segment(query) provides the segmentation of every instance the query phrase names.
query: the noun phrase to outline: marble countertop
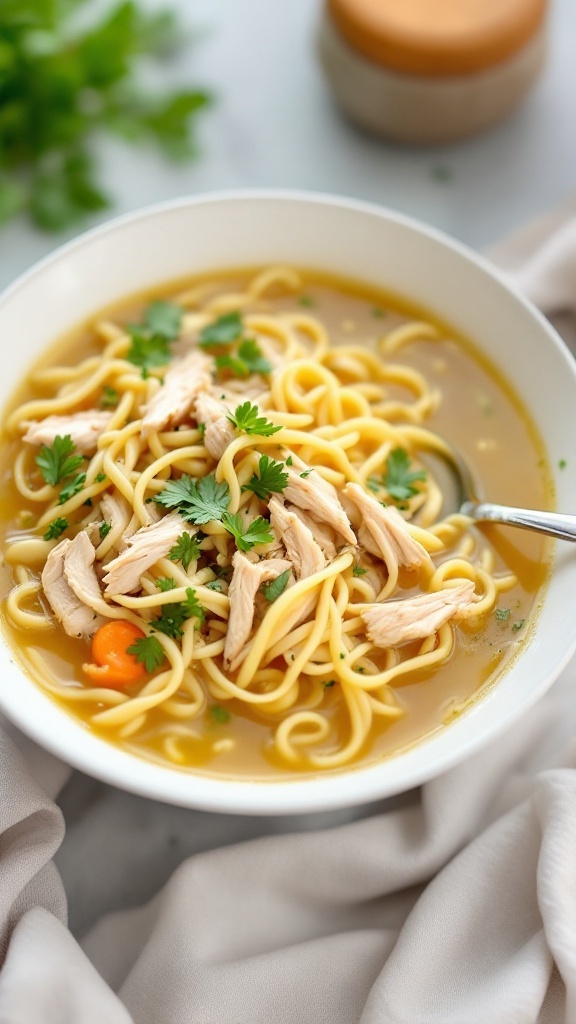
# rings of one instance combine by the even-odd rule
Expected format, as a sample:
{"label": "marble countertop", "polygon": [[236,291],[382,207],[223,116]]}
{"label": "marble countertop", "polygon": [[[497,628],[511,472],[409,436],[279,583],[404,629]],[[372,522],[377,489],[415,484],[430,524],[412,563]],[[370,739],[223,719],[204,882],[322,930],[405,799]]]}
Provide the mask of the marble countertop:
{"label": "marble countertop", "polygon": [[[240,187],[280,187],[323,191],[374,201],[435,225],[473,247],[482,248],[529,219],[566,200],[576,186],[576,136],[573,129],[573,106],[576,93],[576,8],[571,0],[555,0],[551,3],[548,63],[544,74],[524,105],[511,119],[480,137],[448,146],[425,148],[396,146],[362,134],[343,119],[335,107],[316,58],[315,39],[321,6],[318,0],[294,0],[280,9],[267,0],[171,0],[191,29],[191,40],[178,60],[164,70],[165,84],[180,82],[200,84],[215,93],[216,103],[199,124],[200,157],[191,163],[174,167],[152,150],[128,148],[119,142],[105,141],[99,151],[102,178],[116,205],[100,219],[160,200],[186,194]],[[39,233],[22,221],[14,221],[0,233],[0,286],[4,286],[65,238]]]}

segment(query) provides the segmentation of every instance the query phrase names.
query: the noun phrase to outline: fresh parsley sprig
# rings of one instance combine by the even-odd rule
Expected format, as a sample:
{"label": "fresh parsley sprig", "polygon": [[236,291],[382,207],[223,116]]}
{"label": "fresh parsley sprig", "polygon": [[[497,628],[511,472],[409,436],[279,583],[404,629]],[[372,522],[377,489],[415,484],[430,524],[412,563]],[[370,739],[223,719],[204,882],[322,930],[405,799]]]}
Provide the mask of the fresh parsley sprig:
{"label": "fresh parsley sprig", "polygon": [[167,557],[172,561],[180,561],[186,572],[191,562],[199,558],[200,554],[200,546],[197,539],[187,532],[183,532],[169,552]]}
{"label": "fresh parsley sprig", "polygon": [[131,345],[126,355],[128,360],[145,371],[165,365],[172,357],[170,345],[180,334],[184,309],[175,303],[163,300],[153,300],[144,312],[143,324],[128,324],[127,329],[131,339]]}
{"label": "fresh parsley sprig", "polygon": [[227,371],[233,376],[243,379],[247,378],[251,373],[266,375],[272,371],[272,365],[265,358],[257,342],[253,339],[244,339],[239,345],[235,354],[227,354],[216,356],[215,363],[217,369]]}
{"label": "fresh parsley sprig", "polygon": [[84,472],[77,475],[74,479],[69,482],[61,489],[58,500],[58,504],[62,505],[82,490],[86,479],[86,473]]}
{"label": "fresh parsley sprig", "polygon": [[281,573],[274,579],[263,584],[262,585],[261,589],[267,601],[272,603],[283,593],[287,586],[290,574],[290,570],[288,569]]}
{"label": "fresh parsley sprig", "polygon": [[70,435],[61,436],[57,434],[51,446],[42,445],[40,451],[35,460],[46,483],[55,486],[69,476],[75,473],[84,460],[82,454],[74,454],[76,449]]}
{"label": "fresh parsley sprig", "polygon": [[243,326],[241,314],[237,310],[229,313],[221,315],[214,321],[206,326],[200,331],[198,343],[201,348],[206,349],[214,347],[230,345],[242,336]]}
{"label": "fresh parsley sprig", "polygon": [[58,517],[50,523],[46,531],[43,536],[43,540],[47,541],[58,538],[68,528],[69,524],[68,520],[63,517]]}
{"label": "fresh parsley sprig", "polygon": [[403,502],[417,494],[419,489],[415,484],[426,480],[427,474],[425,469],[411,470],[411,462],[407,452],[403,448],[397,447],[391,451],[386,460],[384,473],[381,478],[371,476],[368,482],[370,489],[376,492],[383,487],[393,500]]}
{"label": "fresh parsley sprig", "polygon": [[155,496],[154,501],[167,508],[177,509],[181,516],[189,522],[201,525],[214,520],[221,522],[230,502],[230,493],[228,485],[224,482],[218,483],[215,478],[214,474],[209,474],[195,481],[190,475],[182,475],[179,479],[169,481],[164,489]]}
{"label": "fresh parsley sprig", "polygon": [[241,515],[237,513],[233,515],[226,512],[222,519],[223,525],[227,531],[233,535],[238,549],[245,552],[250,550],[256,545],[269,543],[275,538],[268,521],[262,517],[258,517],[246,528]]}
{"label": "fresh parsley sprig", "polygon": [[[210,102],[209,94],[197,89],[184,89],[158,99],[156,92],[143,89],[138,71],[142,58],[164,58],[179,47],[186,36],[172,11],[150,12],[134,0],[113,0],[100,14],[98,6],[85,0],[62,2],[42,0],[2,0],[0,16],[0,66],[0,222],[25,211],[39,228],[59,232],[86,216],[109,206],[109,199],[97,182],[96,148],[104,133],[113,133],[132,143],[153,140],[170,158],[181,159],[196,155],[191,131],[198,112]],[[90,9],[96,18],[83,18],[80,9]]]}
{"label": "fresh parsley sprig", "polygon": [[188,587],[186,591],[186,597],[185,601],[163,605],[161,616],[150,621],[150,627],[174,639],[180,638],[183,634],[182,626],[189,618],[196,618],[198,626],[204,621],[205,613],[196,596],[195,589]]}
{"label": "fresh parsley sprig", "polygon": [[282,493],[288,483],[288,473],[285,471],[283,463],[277,462],[265,455],[261,455],[259,460],[258,469],[258,474],[253,474],[249,482],[242,487],[242,491],[251,491],[263,500],[269,497],[271,493]]}
{"label": "fresh parsley sprig", "polygon": [[151,673],[157,670],[162,664],[165,658],[165,653],[159,640],[155,636],[139,637],[133,644],[126,648],[126,653],[134,654],[137,662],[144,664],[147,673]]}
{"label": "fresh parsley sprig", "polygon": [[275,425],[271,422],[267,420],[265,416],[260,416],[258,406],[251,404],[248,400],[237,407],[234,413],[229,413],[226,418],[241,432],[251,435],[256,435],[268,437],[283,429],[281,425]]}

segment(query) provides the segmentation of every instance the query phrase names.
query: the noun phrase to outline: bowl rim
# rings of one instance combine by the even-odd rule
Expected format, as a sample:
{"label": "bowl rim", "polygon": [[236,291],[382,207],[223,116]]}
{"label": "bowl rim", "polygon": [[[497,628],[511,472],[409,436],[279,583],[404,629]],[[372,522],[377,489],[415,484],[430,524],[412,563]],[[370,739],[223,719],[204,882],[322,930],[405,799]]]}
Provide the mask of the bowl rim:
{"label": "bowl rim", "polygon": [[[42,690],[15,657],[4,632],[0,630],[0,644],[7,649],[9,659],[65,724],[55,735],[48,731],[43,717],[28,716],[22,703],[12,702],[0,686],[0,709],[20,730],[52,754],[94,778],[141,796],[205,811],[254,815],[283,815],[331,810],[363,804],[407,791],[442,774],[492,742],[545,693],[576,651],[576,633],[556,654],[545,673],[518,710],[513,707],[483,726],[481,734],[454,741],[445,751],[432,749],[429,763],[406,768],[402,763],[412,750],[421,746],[436,747],[438,738],[454,728],[439,729],[400,753],[366,765],[355,765],[336,771],[303,777],[235,779],[168,767],[124,751],[94,734]],[[280,201],[355,211],[403,226],[418,234],[424,235],[471,263],[524,307],[563,356],[576,380],[576,370],[561,338],[539,309],[517,289],[504,272],[480,254],[438,228],[380,204],[329,193],[295,189],[248,188],[211,191],[164,200],[115,216],[56,247],[17,277],[0,294],[0,308],[53,265],[104,237],[111,238],[134,223],[154,219],[174,210],[216,203],[247,201]],[[398,764],[400,781],[393,776],[387,782],[378,776],[382,765]],[[498,683],[484,694],[477,707],[485,707],[492,699]],[[472,718],[477,709],[473,704],[462,718]]]}

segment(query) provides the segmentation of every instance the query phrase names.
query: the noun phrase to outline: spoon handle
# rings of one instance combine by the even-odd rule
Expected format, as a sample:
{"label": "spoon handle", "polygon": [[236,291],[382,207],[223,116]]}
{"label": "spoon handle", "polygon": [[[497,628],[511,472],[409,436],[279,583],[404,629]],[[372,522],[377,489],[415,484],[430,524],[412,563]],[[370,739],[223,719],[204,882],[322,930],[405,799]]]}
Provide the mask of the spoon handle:
{"label": "spoon handle", "polygon": [[460,511],[478,521],[488,521],[525,528],[570,541],[576,541],[576,515],[530,510],[506,506],[488,502],[478,502],[468,501],[462,505]]}

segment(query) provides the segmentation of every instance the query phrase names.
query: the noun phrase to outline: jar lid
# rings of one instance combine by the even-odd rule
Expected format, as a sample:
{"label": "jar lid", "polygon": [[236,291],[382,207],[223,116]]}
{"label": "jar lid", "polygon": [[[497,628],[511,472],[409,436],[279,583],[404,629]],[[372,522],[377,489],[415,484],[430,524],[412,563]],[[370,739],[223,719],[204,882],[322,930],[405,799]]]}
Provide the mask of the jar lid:
{"label": "jar lid", "polygon": [[350,46],[374,62],[399,71],[419,75],[445,76],[470,74],[505,60],[523,47],[540,28],[546,12],[547,0],[328,0],[328,6],[335,24]]}

